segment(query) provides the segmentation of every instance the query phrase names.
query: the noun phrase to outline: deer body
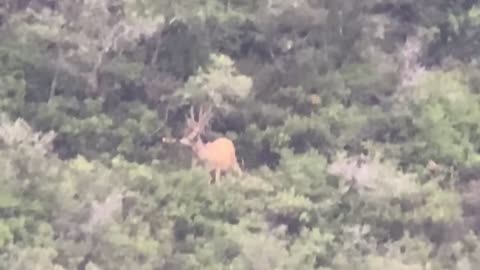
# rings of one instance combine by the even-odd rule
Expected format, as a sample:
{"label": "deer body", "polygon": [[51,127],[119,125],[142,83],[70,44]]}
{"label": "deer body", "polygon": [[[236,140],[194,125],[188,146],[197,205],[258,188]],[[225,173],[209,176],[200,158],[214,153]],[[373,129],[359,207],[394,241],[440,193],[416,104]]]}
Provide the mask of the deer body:
{"label": "deer body", "polygon": [[242,170],[241,170],[237,160],[235,147],[233,142],[229,139],[225,137],[218,138],[213,141],[205,143],[200,137],[200,135],[204,130],[211,116],[210,117],[211,110],[205,112],[201,110],[199,114],[199,120],[196,122],[192,108],[190,114],[190,118],[187,119],[187,126],[184,132],[184,136],[180,141],[181,144],[191,147],[194,154],[194,162],[200,161],[210,172],[214,172],[215,174],[214,180],[218,181],[222,172],[234,172],[238,175],[242,175]]}
{"label": "deer body", "polygon": [[210,142],[204,143],[200,138],[193,144],[191,146],[197,160],[203,163],[207,167],[209,171],[215,171],[215,180],[219,179],[221,172],[234,172],[241,176],[242,172],[237,161],[235,147],[233,143],[229,138],[222,137]]}

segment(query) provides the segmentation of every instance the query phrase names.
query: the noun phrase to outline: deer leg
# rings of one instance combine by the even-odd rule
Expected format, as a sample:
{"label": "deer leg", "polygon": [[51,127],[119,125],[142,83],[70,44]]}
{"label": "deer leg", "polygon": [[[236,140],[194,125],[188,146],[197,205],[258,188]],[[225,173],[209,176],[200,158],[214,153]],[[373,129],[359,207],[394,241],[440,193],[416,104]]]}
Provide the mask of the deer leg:
{"label": "deer leg", "polygon": [[197,158],[193,157],[191,161],[191,168],[194,168],[198,163],[198,162]]}
{"label": "deer leg", "polygon": [[220,180],[221,173],[220,169],[216,168],[218,169],[215,169],[215,182],[216,182],[220,183],[219,178]]}
{"label": "deer leg", "polygon": [[215,178],[214,170],[210,170],[212,171],[209,171],[209,174],[211,178],[210,177],[209,184],[214,184],[216,179]]}
{"label": "deer leg", "polygon": [[233,171],[239,176],[241,177],[243,174],[243,172],[238,163],[239,162],[235,162],[233,167]]}

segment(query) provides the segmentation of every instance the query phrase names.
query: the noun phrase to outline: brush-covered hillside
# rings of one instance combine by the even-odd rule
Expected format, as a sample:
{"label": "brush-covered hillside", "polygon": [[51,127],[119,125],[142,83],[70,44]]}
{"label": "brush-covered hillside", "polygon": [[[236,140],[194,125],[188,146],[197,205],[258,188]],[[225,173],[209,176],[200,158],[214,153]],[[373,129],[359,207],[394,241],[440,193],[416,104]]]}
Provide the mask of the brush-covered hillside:
{"label": "brush-covered hillside", "polygon": [[[310,270],[475,270],[480,264],[480,4],[470,0],[382,0],[0,0],[0,270]],[[226,172],[212,183],[208,162],[197,162],[195,151],[179,141],[192,122],[185,120],[191,108],[212,107],[212,118],[199,136],[205,144],[223,136],[232,142],[242,174]],[[207,148],[210,159],[225,161],[226,149]]]}

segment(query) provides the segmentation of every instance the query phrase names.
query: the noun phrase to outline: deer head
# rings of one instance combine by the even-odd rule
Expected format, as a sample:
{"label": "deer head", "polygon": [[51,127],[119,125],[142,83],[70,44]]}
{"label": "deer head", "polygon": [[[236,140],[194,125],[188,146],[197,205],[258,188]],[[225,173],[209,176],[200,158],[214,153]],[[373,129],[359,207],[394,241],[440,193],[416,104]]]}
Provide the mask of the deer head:
{"label": "deer head", "polygon": [[209,123],[212,116],[212,110],[210,106],[206,110],[202,107],[200,108],[198,116],[198,120],[195,120],[194,108],[190,107],[189,115],[186,118],[186,126],[183,133],[183,137],[178,141],[184,145],[193,146],[196,142],[201,141],[200,137],[205,131]]}

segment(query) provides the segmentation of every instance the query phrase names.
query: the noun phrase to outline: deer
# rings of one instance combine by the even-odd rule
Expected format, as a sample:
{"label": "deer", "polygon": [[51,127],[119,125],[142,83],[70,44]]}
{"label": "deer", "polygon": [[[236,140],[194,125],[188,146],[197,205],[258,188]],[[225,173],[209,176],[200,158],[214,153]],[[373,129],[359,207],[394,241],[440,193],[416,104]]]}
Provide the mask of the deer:
{"label": "deer", "polygon": [[163,141],[166,142],[177,141],[181,144],[190,147],[193,153],[192,166],[200,162],[208,169],[212,177],[210,184],[214,182],[219,182],[220,178],[222,172],[233,172],[242,177],[243,172],[238,163],[236,155],[236,151],[234,143],[229,138],[221,137],[209,142],[204,142],[201,137],[205,131],[212,116],[212,110],[210,106],[206,110],[202,107],[200,107],[198,115],[198,120],[195,120],[194,106],[192,106],[189,113],[186,117],[186,126],[184,129],[182,138],[178,140],[174,139],[164,138]]}

